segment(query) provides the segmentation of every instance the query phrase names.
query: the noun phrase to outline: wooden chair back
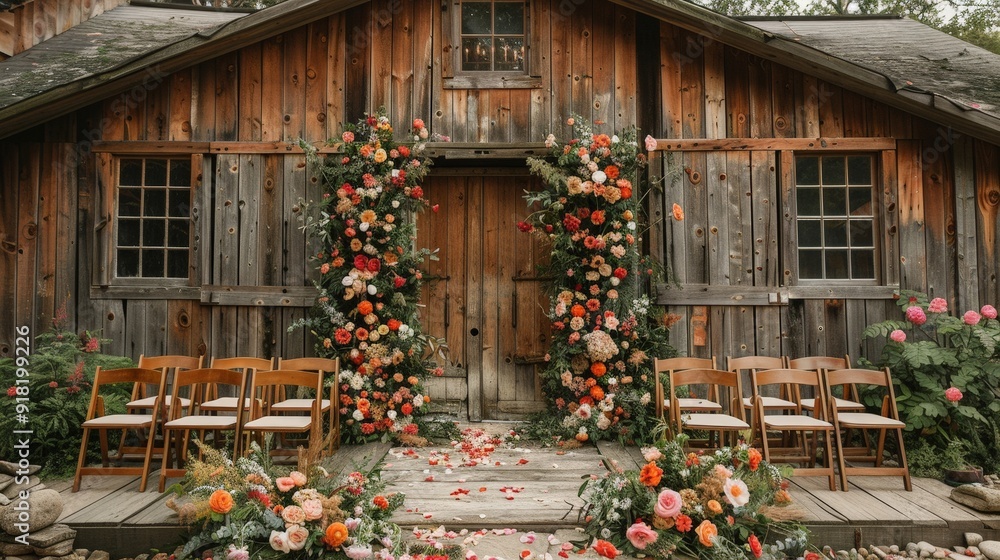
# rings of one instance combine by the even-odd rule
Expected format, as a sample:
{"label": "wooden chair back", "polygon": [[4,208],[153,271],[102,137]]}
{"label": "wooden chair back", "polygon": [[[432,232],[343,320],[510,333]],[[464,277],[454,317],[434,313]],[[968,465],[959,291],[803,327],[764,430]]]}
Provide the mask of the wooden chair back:
{"label": "wooden chair back", "polygon": [[[205,397],[209,392],[206,388],[221,386],[232,387],[232,391],[237,395],[237,399],[242,398],[248,375],[246,371],[218,368],[197,368],[199,369],[185,370],[175,372],[173,383],[171,405],[168,418],[172,420],[184,415],[178,394],[180,390],[186,387],[190,388],[188,393],[194,396],[189,413],[194,413],[201,403],[198,398]],[[238,420],[238,425],[242,423],[243,407],[237,407],[236,413]]]}
{"label": "wooden chair back", "polygon": [[152,369],[138,368],[103,369],[99,365],[95,372],[91,398],[86,419],[89,420],[95,418],[95,414],[104,415],[103,398],[100,394],[100,388],[103,386],[124,383],[154,385],[158,387],[158,394],[153,409],[153,417],[156,417],[163,400],[165,385],[165,372]]}
{"label": "wooden chair back", "polygon": [[[172,383],[173,375],[176,371],[202,368],[204,356],[195,357],[183,355],[146,356],[142,353],[138,361],[138,368],[152,369],[166,372],[167,394],[172,394],[169,389]],[[133,388],[131,401],[137,401],[148,397],[148,384],[136,384]]]}
{"label": "wooden chair back", "polygon": [[[788,367],[796,369],[802,369],[822,371],[832,370],[847,369],[851,368],[851,364],[849,354],[842,357],[830,356],[811,356],[798,358],[789,360]],[[856,401],[858,400],[856,388],[849,384],[839,385],[840,389],[840,395],[834,395],[828,394],[828,396],[839,396],[845,399]]]}
{"label": "wooden chair back", "polygon": [[[267,391],[280,386],[294,386],[310,388],[315,391],[311,413],[315,423],[319,420],[321,413],[321,407],[323,376],[321,372],[288,370],[273,370],[271,371],[257,371],[252,377],[250,385],[250,394],[255,394],[259,391],[265,394],[274,394],[274,391]],[[256,419],[267,414],[272,403],[254,399],[251,419]]]}
{"label": "wooden chair back", "polygon": [[[742,384],[738,374],[730,371],[707,368],[694,368],[683,370],[674,370],[670,372],[670,380],[672,389],[683,386],[698,385],[710,386],[707,392],[718,397],[723,393],[718,389],[725,388],[728,394],[724,402],[715,401],[729,408],[729,414],[737,418],[743,419],[742,408],[738,400],[742,389]],[[676,393],[671,390],[671,412],[679,422],[681,412],[681,408],[678,404]]]}
{"label": "wooden chair back", "polygon": [[[253,374],[259,371],[268,371],[274,369],[275,359],[271,358],[241,357],[230,357],[226,358],[213,358],[210,367],[217,369],[226,369],[244,371],[247,375],[247,380],[251,379]],[[222,396],[218,391],[216,385],[208,385],[209,394],[203,400],[210,400]],[[249,392],[249,396],[255,394]]]}
{"label": "wooden chair back", "polygon": [[654,410],[656,417],[660,418],[664,418],[664,408],[665,402],[669,399],[665,392],[661,378],[662,374],[667,374],[669,377],[669,372],[695,368],[712,369],[716,369],[716,359],[713,355],[711,358],[684,357],[662,358],[658,358],[654,360],[654,399],[655,403]]}
{"label": "wooden chair back", "polygon": [[[789,388],[788,400],[798,404],[801,399],[802,388],[810,388],[817,396],[819,403],[820,418],[824,417],[825,405],[822,376],[820,370],[811,370],[791,368],[781,368],[768,370],[757,371],[751,372],[751,381],[755,395],[760,395],[762,386],[785,386]],[[801,408],[797,408],[794,413],[801,414]]]}

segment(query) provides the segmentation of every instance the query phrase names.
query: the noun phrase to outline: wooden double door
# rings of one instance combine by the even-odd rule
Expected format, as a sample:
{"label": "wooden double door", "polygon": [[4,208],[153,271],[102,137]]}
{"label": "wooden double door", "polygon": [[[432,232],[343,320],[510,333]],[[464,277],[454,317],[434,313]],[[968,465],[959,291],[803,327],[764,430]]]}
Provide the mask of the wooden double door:
{"label": "wooden double door", "polygon": [[433,409],[475,421],[521,419],[529,413],[545,409],[537,372],[543,368],[549,333],[548,298],[536,267],[549,258],[548,243],[536,236],[519,231],[516,224],[529,214],[523,192],[539,187],[539,180],[521,171],[478,169],[474,175],[435,170],[425,183],[425,196],[440,209],[419,215],[417,245],[437,252],[427,264],[420,315],[424,332],[446,340],[449,350],[444,377],[431,379],[427,386]]}

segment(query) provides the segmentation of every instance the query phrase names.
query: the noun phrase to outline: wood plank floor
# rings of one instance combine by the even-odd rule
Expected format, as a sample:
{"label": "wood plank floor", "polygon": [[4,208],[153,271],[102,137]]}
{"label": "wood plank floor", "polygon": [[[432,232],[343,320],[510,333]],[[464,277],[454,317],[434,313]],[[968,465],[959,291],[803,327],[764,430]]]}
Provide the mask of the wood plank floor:
{"label": "wood plank floor", "polygon": [[[576,494],[585,477],[604,474],[608,468],[638,468],[644,462],[637,448],[602,442],[598,445],[563,452],[530,444],[519,448],[497,450],[484,463],[464,467],[462,454],[449,447],[411,449],[390,447],[389,443],[343,447],[323,464],[330,471],[369,470],[381,461],[383,476],[392,491],[404,492],[408,499],[393,519],[405,528],[445,526],[449,529],[511,528],[540,531],[556,531],[577,527],[582,503]],[[775,518],[800,520],[812,533],[811,541],[841,549],[874,544],[897,544],[925,540],[944,547],[963,543],[963,532],[978,532],[988,539],[1000,539],[1000,515],[976,512],[949,499],[951,488],[935,479],[913,479],[913,492],[905,491],[900,477],[851,477],[849,491],[829,491],[824,478],[797,477],[791,480],[792,505],[769,512]],[[175,513],[164,505],[167,497],[155,491],[159,473],[152,474],[147,492],[138,492],[138,476],[84,477],[80,493],[70,493],[70,481],[45,481],[45,485],[61,492],[66,503],[60,521],[77,528],[79,547],[109,550],[124,556],[159,548],[170,551],[180,542],[185,529],[179,525]]]}

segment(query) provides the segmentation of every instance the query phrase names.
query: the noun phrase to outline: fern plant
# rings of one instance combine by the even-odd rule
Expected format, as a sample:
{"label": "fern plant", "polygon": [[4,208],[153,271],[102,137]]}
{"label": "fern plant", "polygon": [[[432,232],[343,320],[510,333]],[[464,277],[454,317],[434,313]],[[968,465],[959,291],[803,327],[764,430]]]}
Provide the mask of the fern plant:
{"label": "fern plant", "polygon": [[888,320],[870,326],[863,331],[863,338],[887,338],[881,354],[875,362],[862,359],[862,365],[889,367],[893,377],[899,411],[911,440],[923,439],[943,454],[952,441],[965,441],[982,456],[976,458],[983,464],[994,464],[1000,453],[997,449],[1000,411],[1000,323],[997,319],[997,309],[987,304],[978,311],[968,310],[960,317],[950,314],[946,300],[938,298],[929,301],[925,293],[903,292],[898,302],[906,320]]}

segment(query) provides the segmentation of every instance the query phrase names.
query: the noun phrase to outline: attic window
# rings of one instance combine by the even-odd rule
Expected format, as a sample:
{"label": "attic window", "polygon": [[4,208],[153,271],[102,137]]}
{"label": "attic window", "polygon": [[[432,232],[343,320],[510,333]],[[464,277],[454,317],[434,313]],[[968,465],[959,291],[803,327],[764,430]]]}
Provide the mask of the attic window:
{"label": "attic window", "polygon": [[524,2],[490,1],[475,1],[461,3],[461,70],[471,72],[523,72],[525,68],[525,22],[526,12]]}

